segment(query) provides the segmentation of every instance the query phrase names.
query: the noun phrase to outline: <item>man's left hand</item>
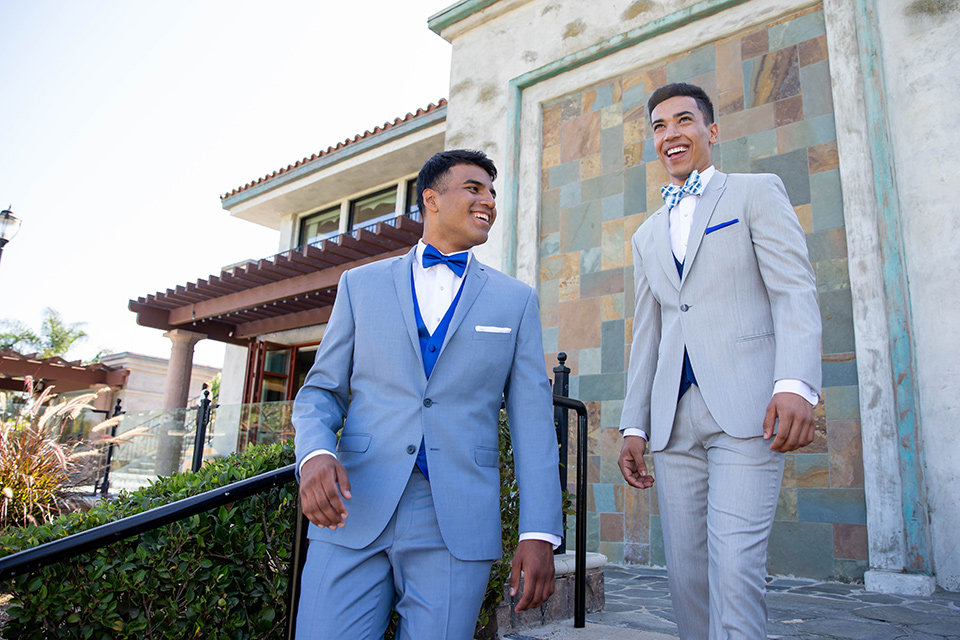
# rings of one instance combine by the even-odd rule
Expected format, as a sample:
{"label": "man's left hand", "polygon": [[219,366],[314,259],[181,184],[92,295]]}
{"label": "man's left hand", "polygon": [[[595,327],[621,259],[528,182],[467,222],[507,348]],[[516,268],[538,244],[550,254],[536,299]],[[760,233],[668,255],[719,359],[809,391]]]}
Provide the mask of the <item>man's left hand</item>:
{"label": "man's left hand", "polygon": [[813,408],[808,401],[799,395],[787,392],[782,392],[774,395],[767,408],[763,425],[764,439],[769,440],[773,436],[774,423],[779,420],[778,430],[770,449],[774,451],[784,453],[798,449],[811,443],[814,435],[814,427]]}
{"label": "man's left hand", "polygon": [[523,594],[515,609],[516,612],[538,607],[544,603],[553,594],[555,577],[554,568],[553,547],[550,543],[541,540],[528,539],[519,542],[512,561],[512,569],[509,582],[510,588],[509,593],[511,597],[517,594],[520,584],[521,573],[523,576]]}

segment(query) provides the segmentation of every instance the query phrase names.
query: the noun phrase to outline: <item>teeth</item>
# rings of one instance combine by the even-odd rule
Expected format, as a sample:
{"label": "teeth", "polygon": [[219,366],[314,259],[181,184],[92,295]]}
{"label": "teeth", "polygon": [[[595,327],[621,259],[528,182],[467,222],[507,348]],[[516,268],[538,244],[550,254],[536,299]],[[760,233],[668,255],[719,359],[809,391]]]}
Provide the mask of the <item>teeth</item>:
{"label": "teeth", "polygon": [[681,152],[687,151],[689,149],[686,147],[680,146],[682,147],[677,147],[667,150],[666,155],[671,156]]}
{"label": "teeth", "polygon": [[490,218],[489,214],[475,212],[474,215],[477,218],[482,220],[486,222],[489,222]]}

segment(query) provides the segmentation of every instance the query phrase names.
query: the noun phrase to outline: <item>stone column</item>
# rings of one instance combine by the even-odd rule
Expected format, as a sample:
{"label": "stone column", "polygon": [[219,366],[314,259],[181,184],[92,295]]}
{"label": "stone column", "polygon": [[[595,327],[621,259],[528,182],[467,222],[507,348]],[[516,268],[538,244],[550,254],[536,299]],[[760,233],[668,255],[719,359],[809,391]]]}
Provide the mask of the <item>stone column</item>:
{"label": "stone column", "polygon": [[163,403],[163,414],[158,435],[158,445],[155,472],[159,475],[169,475],[179,470],[181,453],[185,432],[184,427],[191,375],[194,349],[195,344],[207,335],[176,329],[163,334],[173,342],[169,361]]}

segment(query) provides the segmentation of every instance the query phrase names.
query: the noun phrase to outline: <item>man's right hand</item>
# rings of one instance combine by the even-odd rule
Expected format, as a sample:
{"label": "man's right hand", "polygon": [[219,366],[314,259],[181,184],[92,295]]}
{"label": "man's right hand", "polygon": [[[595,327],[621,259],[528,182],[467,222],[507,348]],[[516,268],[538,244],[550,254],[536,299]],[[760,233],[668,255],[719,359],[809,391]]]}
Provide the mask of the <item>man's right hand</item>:
{"label": "man's right hand", "polygon": [[346,470],[334,455],[322,454],[309,459],[301,468],[300,487],[300,495],[303,512],[311,522],[320,527],[327,527],[333,530],[343,527],[348,514],[341,498],[351,499],[350,485]]}
{"label": "man's right hand", "polygon": [[644,459],[646,442],[641,436],[626,436],[624,438],[618,464],[626,482],[634,487],[642,489],[650,488],[654,483],[654,477],[648,474]]}

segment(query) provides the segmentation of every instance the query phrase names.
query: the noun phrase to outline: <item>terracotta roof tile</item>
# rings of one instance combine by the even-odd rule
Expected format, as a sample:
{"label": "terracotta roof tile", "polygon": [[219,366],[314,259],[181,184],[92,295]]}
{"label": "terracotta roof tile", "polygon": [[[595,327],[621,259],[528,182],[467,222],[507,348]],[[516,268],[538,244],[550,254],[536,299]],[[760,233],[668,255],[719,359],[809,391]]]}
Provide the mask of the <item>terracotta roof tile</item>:
{"label": "terracotta roof tile", "polygon": [[386,122],[374,128],[373,131],[367,130],[362,134],[358,134],[324,150],[313,154],[283,168],[282,168],[221,195],[221,201],[255,186],[259,185],[302,165],[328,155],[348,146],[376,135],[428,113],[432,112],[447,105],[447,99],[441,98],[436,104],[432,103],[426,107],[417,109],[415,113],[408,113],[402,118],[396,118],[391,122]]}

